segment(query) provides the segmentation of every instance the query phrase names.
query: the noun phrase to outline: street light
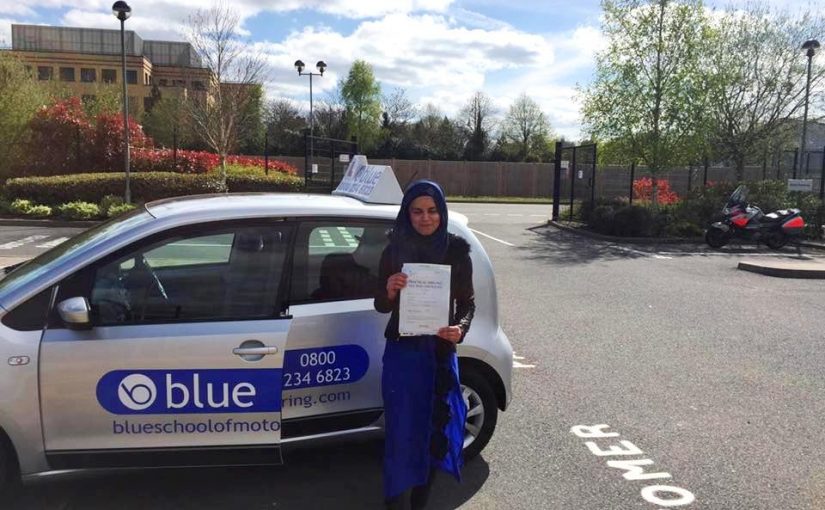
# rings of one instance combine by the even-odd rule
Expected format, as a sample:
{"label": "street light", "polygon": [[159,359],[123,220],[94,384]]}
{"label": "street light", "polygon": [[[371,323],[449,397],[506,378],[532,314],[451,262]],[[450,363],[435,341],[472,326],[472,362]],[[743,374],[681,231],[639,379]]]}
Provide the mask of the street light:
{"label": "street light", "polygon": [[[805,158],[806,138],[807,120],[811,74],[812,57],[816,54],[816,50],[820,47],[820,43],[814,39],[804,42],[801,49],[806,50],[806,56],[808,57],[807,70],[807,75],[804,110],[800,148],[800,169],[803,161],[805,162],[806,172],[807,174],[807,159]],[[793,178],[797,178],[795,174]]]}
{"label": "street light", "polygon": [[125,203],[131,203],[130,184],[130,161],[129,138],[128,115],[128,105],[125,52],[125,20],[129,18],[131,14],[131,8],[124,0],[119,0],[112,5],[112,13],[120,20],[121,34],[122,88],[124,134],[124,156],[125,178]]}
{"label": "street light", "polygon": [[[296,60],[294,64],[299,76],[309,76],[310,80],[310,159],[309,163],[311,166],[311,162],[314,157],[314,143],[313,139],[314,133],[314,124],[313,101],[312,93],[313,89],[312,84],[312,76],[323,76],[324,73],[327,66],[324,61],[319,61],[316,63],[316,67],[320,73],[304,72],[305,64],[300,60]],[[307,176],[311,169],[311,167],[305,169],[305,176]]]}

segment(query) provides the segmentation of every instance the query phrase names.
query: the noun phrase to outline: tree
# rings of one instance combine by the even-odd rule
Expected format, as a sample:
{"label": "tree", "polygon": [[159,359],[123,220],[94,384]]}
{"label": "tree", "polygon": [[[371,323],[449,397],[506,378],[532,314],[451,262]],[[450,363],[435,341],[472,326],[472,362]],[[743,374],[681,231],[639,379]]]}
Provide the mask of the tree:
{"label": "tree", "polygon": [[702,47],[709,33],[700,0],[687,0],[678,3],[670,0],[607,0],[602,3],[604,13],[603,30],[609,41],[608,48],[597,56],[596,80],[584,92],[584,120],[596,138],[622,141],[616,146],[626,148],[628,160],[644,162],[653,176],[653,205],[657,204],[657,174],[694,158],[694,145],[686,141],[702,139],[707,135],[699,130],[706,125],[702,118],[707,99],[707,78],[700,65]]}
{"label": "tree", "polygon": [[249,95],[244,105],[245,111],[240,120],[238,136],[238,151],[243,154],[261,154],[263,151],[265,123],[264,122],[264,96],[263,87],[259,84],[251,84],[248,91]]}
{"label": "tree", "polygon": [[8,52],[0,52],[0,177],[11,177],[14,168],[21,163],[25,145],[30,134],[28,127],[30,122],[40,107],[44,106],[47,101],[47,94],[26,68],[18,59]]}
{"label": "tree", "polygon": [[461,112],[460,116],[467,132],[467,140],[464,150],[464,159],[476,161],[485,159],[490,148],[491,132],[493,128],[493,116],[495,112],[491,99],[484,93],[478,90],[470,99]]}
{"label": "tree", "polygon": [[302,133],[308,126],[304,115],[291,99],[280,99],[270,102],[267,109],[266,119],[270,147],[277,153],[287,155],[303,155],[304,151]]}
{"label": "tree", "polygon": [[546,117],[537,103],[525,94],[521,94],[511,106],[502,126],[502,138],[514,144],[520,161],[539,160],[550,135],[550,127]]}
{"label": "tree", "polygon": [[348,116],[341,90],[344,82],[339,82],[337,87],[328,93],[325,99],[321,100],[315,107],[314,115],[316,131],[316,136],[320,136],[337,139],[348,139]]}
{"label": "tree", "polygon": [[349,132],[350,136],[356,136],[362,151],[366,152],[374,146],[377,140],[380,126],[381,110],[381,92],[380,85],[375,79],[372,66],[363,60],[356,60],[353,64],[346,79],[341,84],[341,96],[346,106]]}
{"label": "tree", "polygon": [[[744,12],[727,13],[713,25],[717,35],[712,41],[709,62],[713,64],[710,92],[709,111],[715,130],[714,141],[722,156],[727,158],[735,165],[737,179],[743,179],[745,164],[748,158],[763,157],[765,147],[782,139],[792,122],[792,118],[801,116],[805,101],[806,59],[799,46],[812,34],[821,34],[825,29],[825,19],[807,13],[798,18],[770,12],[766,7],[750,5]],[[817,90],[825,77],[825,67],[814,57],[811,78],[811,91]],[[799,141],[797,133],[792,146],[798,146]],[[798,132],[795,126],[790,131]]]}
{"label": "tree", "polygon": [[198,10],[189,18],[187,26],[187,38],[199,55],[212,76],[205,92],[195,94],[184,103],[195,130],[220,157],[221,177],[225,182],[226,172],[226,158],[237,147],[245,126],[256,109],[250,105],[259,100],[260,86],[263,77],[264,61],[260,56],[247,52],[247,46],[239,35],[240,16],[227,6],[218,5],[205,10]]}
{"label": "tree", "polygon": [[159,100],[155,102],[151,110],[145,113],[143,119],[143,129],[158,145],[169,148],[193,148],[194,137],[191,124],[188,119],[186,106],[181,98],[174,96],[161,96]]}
{"label": "tree", "polygon": [[382,97],[382,120],[378,146],[374,154],[379,157],[398,157],[403,152],[407,153],[412,150],[410,134],[410,124],[416,113],[415,105],[407,98],[405,89],[396,89],[391,95]]}

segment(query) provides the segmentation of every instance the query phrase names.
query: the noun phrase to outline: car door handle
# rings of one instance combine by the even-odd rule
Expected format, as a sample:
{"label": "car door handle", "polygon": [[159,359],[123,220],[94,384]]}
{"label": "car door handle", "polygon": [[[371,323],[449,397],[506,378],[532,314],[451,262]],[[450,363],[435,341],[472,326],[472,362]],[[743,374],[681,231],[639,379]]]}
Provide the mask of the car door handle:
{"label": "car door handle", "polygon": [[244,348],[242,347],[234,348],[232,352],[236,355],[241,356],[261,356],[273,354],[278,354],[278,348],[273,346],[265,346],[263,347],[248,347]]}

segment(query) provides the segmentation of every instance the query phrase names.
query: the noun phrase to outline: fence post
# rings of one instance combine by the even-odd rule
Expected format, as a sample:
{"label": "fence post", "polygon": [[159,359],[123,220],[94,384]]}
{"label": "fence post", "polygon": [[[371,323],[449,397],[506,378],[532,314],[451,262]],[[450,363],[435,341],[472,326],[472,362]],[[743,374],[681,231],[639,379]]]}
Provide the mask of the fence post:
{"label": "fence post", "polygon": [[821,169],[820,182],[820,189],[819,196],[820,200],[825,200],[825,148],[823,148],[823,153]]}
{"label": "fence post", "polygon": [[703,161],[704,165],[703,187],[703,188],[707,188],[708,175],[709,159],[706,154]]}
{"label": "fence post", "polygon": [[692,164],[688,167],[688,174],[687,193],[685,194],[689,194],[691,190],[692,186],[692,169],[693,171]]}
{"label": "fence post", "polygon": [[330,169],[330,194],[335,188],[335,148],[336,142],[329,141]]}
{"label": "fence post", "polygon": [[794,158],[792,174],[794,179],[798,178],[797,177],[797,168],[799,156],[799,150],[797,147],[794,151]]}
{"label": "fence post", "polygon": [[590,212],[592,212],[595,207],[595,194],[597,174],[597,146],[594,142],[593,147],[593,165],[592,174],[591,197]]}
{"label": "fence post", "polygon": [[573,147],[572,166],[571,177],[570,204],[569,221],[572,222],[573,218],[573,212],[575,196],[574,189],[575,191],[575,181],[577,176],[577,172],[576,159],[578,147]]}
{"label": "fence post", "polygon": [[632,205],[633,201],[633,185],[635,178],[635,173],[636,163],[634,160],[631,165],[630,174],[629,204]]}
{"label": "fence post", "polygon": [[560,187],[561,169],[562,147],[562,142],[557,141],[555,145],[554,164],[554,168],[553,187],[552,192],[553,202],[551,219],[554,221],[558,221],[559,217],[560,196],[561,192]]}
{"label": "fence post", "polygon": [[265,169],[265,174],[268,175],[269,167],[269,156],[268,149],[269,145],[268,134],[268,127],[265,131],[264,151]]}
{"label": "fence post", "polygon": [[304,161],[305,183],[305,187],[308,186],[310,169],[309,166],[309,150],[308,146],[309,140],[309,132],[306,128],[304,131]]}

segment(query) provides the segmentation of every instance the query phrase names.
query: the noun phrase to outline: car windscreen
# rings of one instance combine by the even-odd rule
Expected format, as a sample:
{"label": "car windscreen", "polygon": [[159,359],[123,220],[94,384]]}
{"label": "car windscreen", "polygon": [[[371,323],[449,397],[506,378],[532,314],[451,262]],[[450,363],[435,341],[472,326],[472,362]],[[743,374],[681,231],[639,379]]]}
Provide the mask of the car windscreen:
{"label": "car windscreen", "polygon": [[145,209],[139,208],[133,211],[87,230],[69,239],[61,244],[14,269],[0,281],[0,295],[15,291],[25,285],[44,274],[81,250],[89,250],[111,237],[154,219]]}

